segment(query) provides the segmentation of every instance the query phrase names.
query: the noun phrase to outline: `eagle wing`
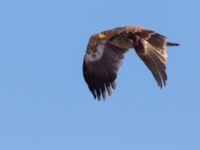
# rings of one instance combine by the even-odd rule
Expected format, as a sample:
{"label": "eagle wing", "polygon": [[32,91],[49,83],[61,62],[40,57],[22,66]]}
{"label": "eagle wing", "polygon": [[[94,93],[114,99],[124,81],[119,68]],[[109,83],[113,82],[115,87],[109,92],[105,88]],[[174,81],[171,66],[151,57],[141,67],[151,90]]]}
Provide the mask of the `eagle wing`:
{"label": "eagle wing", "polygon": [[112,44],[108,41],[106,40],[102,40],[104,41],[99,42],[95,52],[94,55],[86,53],[83,64],[83,73],[85,80],[87,83],[89,88],[93,95],[96,100],[97,97],[99,101],[100,100],[102,95],[103,99],[107,98],[106,97],[106,90],[109,95],[110,95],[112,91],[116,87],[115,80],[117,76],[117,72],[122,62],[122,60],[127,49],[121,48],[116,46]]}
{"label": "eagle wing", "polygon": [[154,77],[157,82],[158,86],[162,88],[162,86],[166,84],[167,76],[166,71],[166,67],[167,55],[165,45],[166,47],[166,37],[162,35],[149,30],[142,29],[142,30],[132,33],[133,32],[128,33],[130,34],[130,38],[133,39],[134,46],[135,50],[138,55],[149,69],[152,73]]}
{"label": "eagle wing", "polygon": [[[142,28],[138,28],[138,30],[133,32],[129,32],[129,38],[133,40],[133,46],[135,50],[138,55],[149,69],[152,73],[154,77],[157,82],[158,86],[161,88],[164,86],[162,85],[166,85],[167,76],[166,71],[166,67],[167,57],[166,46],[177,46],[180,44],[168,42],[166,41],[166,37],[158,33],[155,33],[154,31]],[[132,30],[131,27],[129,27],[130,31]]]}
{"label": "eagle wing", "polygon": [[166,70],[166,64],[167,56],[165,46],[176,46],[180,45],[176,43],[171,43],[166,41],[166,37],[160,34],[154,32],[154,31],[143,28],[134,26],[127,26],[123,27],[117,28],[111,30],[105,31],[91,38],[87,48],[87,52],[84,59],[83,68],[84,77],[87,84],[95,99],[97,97],[100,101],[101,95],[105,100],[106,94],[106,89],[110,96],[112,89],[116,88],[115,87],[115,81],[119,67],[121,63],[125,53],[129,48],[135,48],[136,52],[152,73],[159,87],[161,87],[166,84],[167,77]]}

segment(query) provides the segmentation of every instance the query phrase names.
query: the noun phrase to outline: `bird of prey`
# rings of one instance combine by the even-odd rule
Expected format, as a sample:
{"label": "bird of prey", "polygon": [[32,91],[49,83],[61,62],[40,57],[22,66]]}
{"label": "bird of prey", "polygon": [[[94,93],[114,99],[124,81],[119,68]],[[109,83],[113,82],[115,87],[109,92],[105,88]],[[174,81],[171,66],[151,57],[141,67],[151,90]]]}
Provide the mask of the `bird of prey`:
{"label": "bird of prey", "polygon": [[167,77],[166,70],[166,61],[167,59],[166,46],[177,46],[180,44],[176,43],[168,42],[165,36],[148,29],[142,27],[136,26],[123,26],[125,27],[120,27],[98,33],[91,36],[89,41],[83,63],[83,72],[84,78],[87,84],[89,89],[93,95],[95,99],[101,100],[102,97],[105,101],[106,94],[111,95],[112,90],[116,88],[115,80],[117,76],[117,72],[121,64],[125,54],[130,48],[134,48],[137,54],[142,60],[152,73],[159,87],[161,87],[166,84]]}

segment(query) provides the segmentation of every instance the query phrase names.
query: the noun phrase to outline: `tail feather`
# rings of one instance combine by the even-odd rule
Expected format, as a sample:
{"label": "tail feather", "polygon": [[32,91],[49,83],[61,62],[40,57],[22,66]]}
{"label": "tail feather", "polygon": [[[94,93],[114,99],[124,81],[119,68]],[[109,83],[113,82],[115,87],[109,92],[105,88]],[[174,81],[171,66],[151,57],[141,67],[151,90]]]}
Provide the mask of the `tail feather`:
{"label": "tail feather", "polygon": [[166,46],[179,46],[181,44],[178,43],[166,42]]}

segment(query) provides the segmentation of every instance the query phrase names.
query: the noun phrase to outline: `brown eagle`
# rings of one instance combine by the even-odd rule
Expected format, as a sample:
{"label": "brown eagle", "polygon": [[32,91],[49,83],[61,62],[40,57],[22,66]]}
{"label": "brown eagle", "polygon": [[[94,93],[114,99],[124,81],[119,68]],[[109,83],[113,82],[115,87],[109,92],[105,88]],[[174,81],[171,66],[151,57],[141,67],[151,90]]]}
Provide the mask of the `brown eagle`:
{"label": "brown eagle", "polygon": [[102,96],[105,101],[106,95],[106,90],[109,96],[111,94],[112,90],[116,88],[115,80],[117,76],[117,72],[121,64],[125,54],[130,48],[134,48],[136,52],[152,73],[159,87],[161,87],[166,84],[167,77],[166,70],[166,64],[167,56],[165,46],[176,46],[180,45],[176,43],[167,42],[166,37],[162,35],[151,30],[136,26],[123,26],[125,27],[120,27],[98,33],[91,36],[87,48],[86,53],[84,57],[83,68],[83,72],[84,78],[88,85],[89,89],[95,98],[101,99]]}

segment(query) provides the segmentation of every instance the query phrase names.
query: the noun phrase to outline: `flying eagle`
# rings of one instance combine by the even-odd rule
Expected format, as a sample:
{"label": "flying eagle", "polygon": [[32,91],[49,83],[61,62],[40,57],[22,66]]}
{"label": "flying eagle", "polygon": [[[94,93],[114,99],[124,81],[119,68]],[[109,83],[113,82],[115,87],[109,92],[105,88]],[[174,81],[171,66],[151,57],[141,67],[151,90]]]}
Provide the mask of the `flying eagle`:
{"label": "flying eagle", "polygon": [[105,101],[106,95],[106,90],[109,96],[111,94],[112,90],[116,88],[115,80],[117,76],[117,72],[121,64],[125,54],[130,48],[134,48],[137,54],[142,60],[152,73],[159,87],[161,87],[166,84],[167,77],[166,70],[166,64],[167,56],[165,46],[176,46],[180,45],[176,43],[167,42],[166,37],[162,35],[151,30],[136,26],[123,26],[125,27],[120,27],[98,33],[91,36],[87,48],[86,53],[84,57],[83,68],[83,72],[84,78],[89,88],[95,99],[98,98],[99,101],[102,96]]}

